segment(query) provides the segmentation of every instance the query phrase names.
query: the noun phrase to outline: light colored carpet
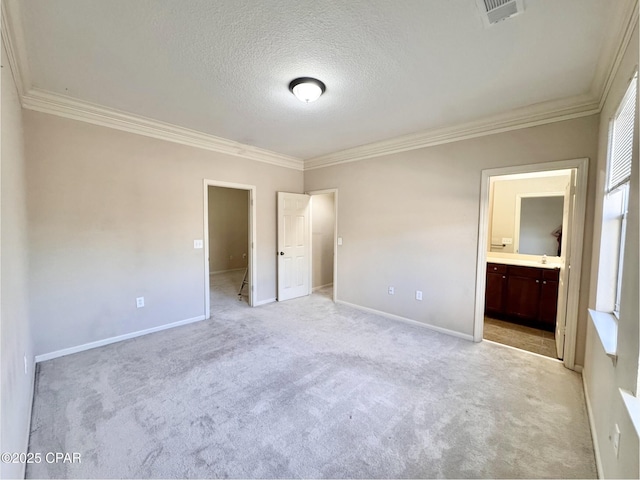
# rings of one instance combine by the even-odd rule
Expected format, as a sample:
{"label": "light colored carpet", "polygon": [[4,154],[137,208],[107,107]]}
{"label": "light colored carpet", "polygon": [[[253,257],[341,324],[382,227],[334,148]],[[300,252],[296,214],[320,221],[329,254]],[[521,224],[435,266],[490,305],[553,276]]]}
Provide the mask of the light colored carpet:
{"label": "light colored carpet", "polygon": [[29,464],[26,477],[89,478],[312,478],[596,478],[596,470],[580,376],[557,362],[485,342],[476,344],[332,303],[326,293],[252,309],[236,299],[239,283],[232,274],[213,282],[218,290],[212,296],[213,319],[41,363],[38,372],[30,442],[31,452],[81,452],[81,464]]}

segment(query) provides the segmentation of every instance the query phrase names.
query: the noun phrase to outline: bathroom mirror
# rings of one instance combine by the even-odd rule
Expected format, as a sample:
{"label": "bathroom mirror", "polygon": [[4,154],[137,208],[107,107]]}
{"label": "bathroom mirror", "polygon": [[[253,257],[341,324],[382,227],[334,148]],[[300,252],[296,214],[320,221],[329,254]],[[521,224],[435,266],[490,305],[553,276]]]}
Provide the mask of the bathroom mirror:
{"label": "bathroom mirror", "polygon": [[518,196],[519,205],[516,209],[516,226],[514,245],[514,253],[534,255],[561,256],[561,249],[564,195],[554,195],[552,196]]}
{"label": "bathroom mirror", "polygon": [[511,255],[525,255],[557,257],[561,254],[560,250],[563,220],[565,193],[570,180],[570,172],[565,171],[544,175],[510,176],[492,181],[490,193],[489,252]]}

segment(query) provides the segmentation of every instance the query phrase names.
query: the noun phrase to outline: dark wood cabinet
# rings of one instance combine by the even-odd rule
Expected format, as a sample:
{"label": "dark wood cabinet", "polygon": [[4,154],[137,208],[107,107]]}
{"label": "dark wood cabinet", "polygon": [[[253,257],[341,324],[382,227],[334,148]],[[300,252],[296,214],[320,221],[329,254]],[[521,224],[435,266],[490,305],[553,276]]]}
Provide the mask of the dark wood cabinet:
{"label": "dark wood cabinet", "polygon": [[493,265],[490,269],[487,270],[486,283],[485,306],[485,310],[489,312],[500,313],[503,309],[504,302],[507,284],[506,279],[506,265]]}
{"label": "dark wood cabinet", "polygon": [[509,276],[507,290],[506,314],[511,316],[518,317],[529,320],[535,320],[538,318],[540,298],[539,280],[527,277],[513,276]]}
{"label": "dark wood cabinet", "polygon": [[555,325],[557,313],[558,291],[558,281],[548,280],[543,280],[540,289],[540,305],[539,320],[546,324]]}
{"label": "dark wood cabinet", "polygon": [[487,267],[485,302],[485,312],[506,319],[535,322],[542,324],[547,328],[555,327],[557,305],[559,269],[550,269],[489,263]]}

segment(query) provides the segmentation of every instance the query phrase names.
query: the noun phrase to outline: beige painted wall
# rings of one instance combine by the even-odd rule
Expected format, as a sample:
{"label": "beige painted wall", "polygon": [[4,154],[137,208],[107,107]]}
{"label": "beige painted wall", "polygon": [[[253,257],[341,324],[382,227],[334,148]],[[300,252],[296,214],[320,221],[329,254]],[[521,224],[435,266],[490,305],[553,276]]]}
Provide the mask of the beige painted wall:
{"label": "beige painted wall", "polygon": [[[341,300],[408,318],[471,336],[473,332],[481,173],[485,169],[596,156],[598,115],[587,117],[359,161],[305,172],[305,191],[339,188],[338,235],[343,237],[343,245],[339,246],[338,295]],[[589,178],[583,263],[586,273],[582,280],[578,327],[576,362],[582,364],[586,329],[586,310],[590,268],[593,208],[594,172],[590,170]],[[424,301],[415,301],[415,290],[423,290]],[[395,286],[395,296],[387,295],[387,286]]]}
{"label": "beige painted wall", "polygon": [[[640,352],[640,337],[639,326],[640,310],[638,298],[640,289],[639,274],[639,217],[640,163],[638,159],[638,125],[636,121],[634,152],[632,168],[629,211],[624,261],[622,294],[618,327],[618,359],[616,367],[606,355],[595,330],[590,321],[586,342],[586,353],[583,373],[587,389],[586,394],[592,410],[595,430],[594,434],[602,465],[601,475],[605,478],[640,478],[639,454],[640,441],[624,406],[619,391],[620,387],[636,395],[638,386],[638,363]],[[638,30],[637,26],[612,85],[601,115],[599,134],[599,150],[595,169],[597,173],[597,194],[595,203],[592,280],[589,298],[590,309],[596,307],[598,269],[602,220],[602,205],[605,188],[609,124],[628,86],[629,81],[640,60]],[[621,432],[619,457],[616,458],[611,440],[615,424],[618,424]]]}
{"label": "beige painted wall", "polygon": [[245,190],[209,186],[208,191],[209,235],[209,272],[216,272],[244,268],[248,265],[249,230],[248,225],[249,192]]}
{"label": "beige painted wall", "polygon": [[[0,288],[1,350],[1,438],[2,452],[26,452],[27,448],[34,373],[32,337],[29,318],[28,295],[28,280],[27,219],[24,146],[21,108],[3,43],[2,47],[1,106],[1,156],[0,166],[1,188],[0,202],[1,228],[0,254],[1,260]],[[0,478],[23,478],[24,465],[1,462],[0,467]],[[24,372],[24,359],[26,355],[29,372]]]}
{"label": "beige painted wall", "polygon": [[[258,302],[276,298],[276,190],[302,192],[303,180],[302,172],[31,111],[24,111],[27,146],[29,205],[30,291],[36,353],[41,354],[204,315],[205,250],[193,248],[193,240],[204,238],[204,179],[256,185],[257,233],[256,268],[256,298]],[[135,298],[145,296],[146,307],[136,310]]]}
{"label": "beige painted wall", "polygon": [[333,284],[334,250],[335,211],[334,208],[334,193],[327,194],[312,195],[312,288]]}
{"label": "beige painted wall", "polygon": [[[533,178],[498,180],[493,182],[492,189],[490,212],[490,224],[488,244],[500,243],[503,237],[512,238],[515,242],[515,228],[516,198],[518,194],[524,194],[554,192],[563,192],[570,179],[569,173],[561,176],[537,177]],[[514,243],[503,248],[491,247],[489,251],[503,253],[514,253]]]}

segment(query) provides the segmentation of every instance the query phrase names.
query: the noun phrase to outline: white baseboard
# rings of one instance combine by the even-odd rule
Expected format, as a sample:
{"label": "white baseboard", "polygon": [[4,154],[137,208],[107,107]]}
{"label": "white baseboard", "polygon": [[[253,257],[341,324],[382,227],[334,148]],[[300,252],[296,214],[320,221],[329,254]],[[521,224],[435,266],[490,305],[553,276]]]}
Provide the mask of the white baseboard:
{"label": "white baseboard", "polygon": [[255,307],[265,305],[267,304],[276,302],[276,298],[268,298],[270,299],[261,300],[256,302],[255,301],[253,306]]}
{"label": "white baseboard", "polygon": [[600,479],[604,478],[603,475],[603,469],[600,451],[599,446],[597,433],[595,425],[595,421],[589,397],[588,392],[586,377],[582,374],[584,396],[585,396],[586,405],[590,428],[596,463],[598,478]]}
{"label": "white baseboard", "polygon": [[35,361],[37,363],[68,355],[118,342],[172,328],[207,319],[204,315],[199,316],[179,321],[147,329],[133,332],[88,343],[36,356]]}
{"label": "white baseboard", "polygon": [[366,307],[340,300],[336,300],[337,303],[349,306],[359,310],[388,318],[423,327],[441,333],[471,341],[473,341],[473,335],[465,334],[452,330],[436,326],[404,317],[392,314],[367,307]]}
{"label": "white baseboard", "polygon": [[574,364],[574,366],[573,370],[578,373],[582,374],[583,370],[583,366],[581,365]]}
{"label": "white baseboard", "polygon": [[[24,446],[23,452],[29,452],[29,445],[31,430],[31,426],[33,411],[33,401],[35,393],[36,369],[36,364],[35,357],[32,357],[32,360],[29,366],[31,374],[30,383],[31,383],[29,399],[30,400],[29,405],[27,426],[26,437],[26,442]],[[22,467],[21,478],[26,478],[26,462],[22,462]]]}
{"label": "white baseboard", "polygon": [[314,287],[312,288],[312,292],[314,292],[319,289],[331,286],[333,285],[333,283],[329,283],[324,285]]}

